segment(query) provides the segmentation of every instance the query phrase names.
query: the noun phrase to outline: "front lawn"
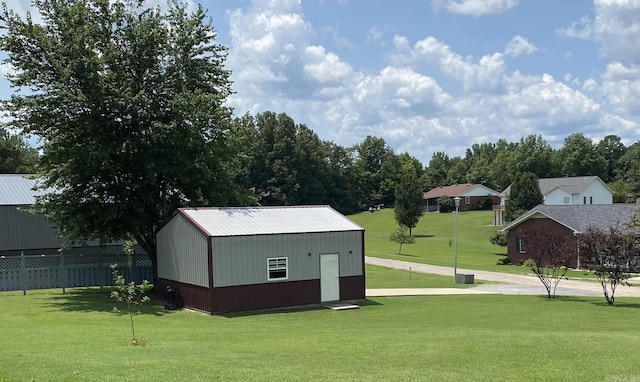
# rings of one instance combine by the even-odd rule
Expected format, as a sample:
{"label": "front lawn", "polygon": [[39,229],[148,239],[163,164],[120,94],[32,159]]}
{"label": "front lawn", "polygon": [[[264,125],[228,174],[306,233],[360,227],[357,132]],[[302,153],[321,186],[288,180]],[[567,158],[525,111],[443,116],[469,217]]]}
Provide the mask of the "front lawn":
{"label": "front lawn", "polygon": [[107,293],[92,289],[74,289],[64,296],[60,290],[29,291],[26,297],[20,292],[0,292],[0,381],[305,381],[471,381],[534,381],[631,380],[639,375],[637,361],[640,357],[640,333],[635,326],[640,310],[640,300],[619,298],[615,306],[608,306],[599,298],[576,298],[560,297],[553,301],[537,296],[510,296],[490,295],[369,298],[359,310],[335,311],[320,308],[214,317],[188,311],[166,312],[158,305],[147,305],[144,314],[135,316],[137,332],[149,340],[145,347],[128,347],[129,324],[127,315],[111,313],[113,304]]}
{"label": "front lawn", "polygon": [[367,264],[366,265],[366,288],[467,288],[488,282],[480,280],[475,280],[475,284],[455,284],[453,281],[453,276],[446,276],[413,272],[411,271],[399,270]]}
{"label": "front lawn", "polygon": [[[417,226],[412,232],[416,239],[415,244],[403,245],[401,254],[398,254],[399,245],[389,240],[389,235],[396,230],[398,226],[394,218],[393,209],[384,209],[373,213],[365,212],[352,215],[348,217],[365,229],[365,251],[368,256],[380,257],[419,263],[452,267],[454,254],[455,213],[425,213]],[[496,265],[497,260],[507,256],[506,248],[494,245],[489,242],[489,238],[500,227],[490,226],[494,211],[471,211],[458,213],[458,267],[475,270],[482,270],[511,273],[531,274],[530,268],[514,265]],[[566,276],[572,279],[593,279],[593,275],[589,272],[570,270]]]}

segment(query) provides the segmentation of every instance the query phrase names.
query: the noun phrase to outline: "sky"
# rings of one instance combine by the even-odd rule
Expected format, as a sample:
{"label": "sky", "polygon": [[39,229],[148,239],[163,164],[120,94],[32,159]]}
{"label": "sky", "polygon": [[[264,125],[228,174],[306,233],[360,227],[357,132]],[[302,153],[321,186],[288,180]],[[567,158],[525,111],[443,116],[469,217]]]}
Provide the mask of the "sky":
{"label": "sky", "polygon": [[[315,131],[321,139],[347,146],[361,143],[368,134],[383,138],[398,154],[406,152],[427,164],[435,152],[442,151],[451,156],[462,156],[473,143],[497,142],[500,138],[515,142],[530,134],[540,135],[557,149],[569,134],[582,133],[596,142],[607,135],[617,134],[627,146],[640,140],[640,0],[303,0],[200,0],[218,33],[217,41],[230,49],[225,67],[232,70],[234,95],[227,100],[237,116],[268,111],[283,112]],[[7,0],[8,6],[22,13],[28,9],[27,0]],[[0,98],[7,98],[11,91],[6,80],[0,80]],[[150,4],[164,4],[164,0],[146,0]],[[0,72],[10,70],[1,65]]]}

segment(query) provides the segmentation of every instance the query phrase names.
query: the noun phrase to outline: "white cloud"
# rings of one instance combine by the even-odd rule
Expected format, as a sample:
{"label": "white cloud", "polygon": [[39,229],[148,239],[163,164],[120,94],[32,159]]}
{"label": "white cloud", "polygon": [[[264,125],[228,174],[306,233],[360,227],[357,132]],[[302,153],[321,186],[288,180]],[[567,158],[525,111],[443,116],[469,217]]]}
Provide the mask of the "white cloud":
{"label": "white cloud", "polygon": [[354,75],[352,66],[344,62],[335,54],[330,52],[328,54],[322,46],[308,46],[305,50],[305,56],[304,73],[311,78],[321,83],[337,83],[343,81],[348,81]]}
{"label": "white cloud", "polygon": [[613,62],[607,66],[607,70],[602,77],[602,83],[599,90],[603,97],[606,99],[611,110],[623,116],[628,116],[636,119],[640,113],[640,66],[626,66],[618,62]]}
{"label": "white cloud", "polygon": [[557,30],[561,36],[575,38],[589,39],[600,43],[602,55],[612,60],[624,63],[640,64],[640,40],[638,36],[640,32],[640,1],[634,0],[594,0],[594,17],[585,16],[578,22],[573,22],[569,27]]}
{"label": "white cloud", "polygon": [[518,57],[524,55],[529,55],[535,53],[538,49],[535,45],[523,37],[518,35],[513,37],[510,42],[506,45],[505,49],[504,54],[511,57]]}
{"label": "white cloud", "polygon": [[562,83],[558,82],[549,74],[543,74],[537,82],[524,87],[518,92],[507,94],[504,98],[511,113],[517,118],[537,119],[545,125],[556,125],[586,118],[591,118],[600,111],[600,105],[582,93]]}
{"label": "white cloud", "polygon": [[435,63],[444,74],[460,82],[466,91],[492,90],[499,87],[503,77],[504,69],[504,59],[501,53],[488,54],[481,57],[476,63],[471,56],[464,58],[451,50],[449,46],[433,37],[428,37],[417,42],[413,48],[409,47],[406,37],[396,36],[394,40],[396,51],[392,58],[396,63],[401,64],[424,62]]}
{"label": "white cloud", "polygon": [[267,92],[277,89],[278,84],[287,83],[295,76],[296,72],[302,72],[300,57],[304,53],[306,36],[309,26],[304,19],[299,1],[281,1],[255,0],[247,10],[239,9],[228,12],[231,40],[231,47],[228,59],[228,64],[233,71],[234,79],[241,89],[246,86],[254,91],[263,91]]}
{"label": "white cloud", "polygon": [[370,28],[367,32],[367,41],[371,41],[378,42],[380,41],[383,35],[383,31],[378,28],[378,27],[374,25],[374,26]]}
{"label": "white cloud", "polygon": [[434,10],[443,10],[447,12],[463,15],[477,17],[489,14],[500,14],[518,5],[519,0],[432,0],[432,6]]}
{"label": "white cloud", "polygon": [[570,38],[589,39],[593,36],[592,21],[589,17],[585,16],[580,19],[580,22],[572,22],[568,27],[556,29],[556,31],[560,36]]}
{"label": "white cloud", "polygon": [[[613,132],[637,137],[640,102],[640,66],[623,61],[612,61],[600,76],[596,71],[585,81],[567,73],[557,79],[548,74],[506,70],[505,58],[535,53],[539,48],[521,36],[515,36],[501,52],[486,51],[476,56],[463,56],[444,41],[428,36],[412,41],[407,36],[395,35],[389,52],[381,52],[388,60],[379,70],[361,71],[355,64],[331,49],[337,42],[329,37],[334,29],[321,29],[319,34],[305,18],[302,6],[298,1],[252,1],[249,7],[228,12],[231,40],[228,67],[232,68],[235,94],[229,99],[238,114],[271,111],[284,112],[316,131],[320,137],[346,146],[361,142],[369,134],[384,138],[397,152],[408,151],[426,164],[434,151],[444,151],[452,155],[463,155],[470,142],[494,142],[501,138],[516,141],[527,134],[540,134],[557,148],[567,134],[577,131],[589,132],[592,139]],[[370,42],[382,40],[385,29],[375,26],[366,32]]]}

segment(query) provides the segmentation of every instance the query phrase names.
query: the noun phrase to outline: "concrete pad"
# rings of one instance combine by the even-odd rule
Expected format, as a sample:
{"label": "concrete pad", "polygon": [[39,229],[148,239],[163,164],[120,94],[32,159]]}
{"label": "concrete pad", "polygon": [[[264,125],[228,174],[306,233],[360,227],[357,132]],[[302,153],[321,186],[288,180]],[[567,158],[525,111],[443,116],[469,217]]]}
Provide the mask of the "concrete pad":
{"label": "concrete pad", "polygon": [[358,305],[340,302],[336,302],[338,303],[324,304],[323,306],[330,309],[335,310],[337,310],[359,309]]}

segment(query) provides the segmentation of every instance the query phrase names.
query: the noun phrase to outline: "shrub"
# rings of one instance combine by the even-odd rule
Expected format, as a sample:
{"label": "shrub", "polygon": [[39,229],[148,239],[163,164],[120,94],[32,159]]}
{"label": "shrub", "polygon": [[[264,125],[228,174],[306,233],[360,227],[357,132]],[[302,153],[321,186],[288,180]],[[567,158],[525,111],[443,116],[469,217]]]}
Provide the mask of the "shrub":
{"label": "shrub", "polygon": [[506,265],[510,263],[510,261],[508,257],[505,257],[501,258],[496,261],[496,265]]}
{"label": "shrub", "polygon": [[506,247],[507,245],[507,238],[505,233],[500,231],[496,231],[489,239],[492,244],[501,246]]}
{"label": "shrub", "polygon": [[530,258],[526,260],[525,260],[523,264],[524,267],[527,267],[532,268],[536,266],[536,261]]}
{"label": "shrub", "polygon": [[450,212],[455,210],[455,203],[453,199],[447,196],[443,196],[437,199],[438,207],[439,212]]}
{"label": "shrub", "polygon": [[471,208],[474,210],[492,210],[493,206],[493,198],[491,197],[486,197],[482,199],[481,199],[479,203],[478,203]]}

